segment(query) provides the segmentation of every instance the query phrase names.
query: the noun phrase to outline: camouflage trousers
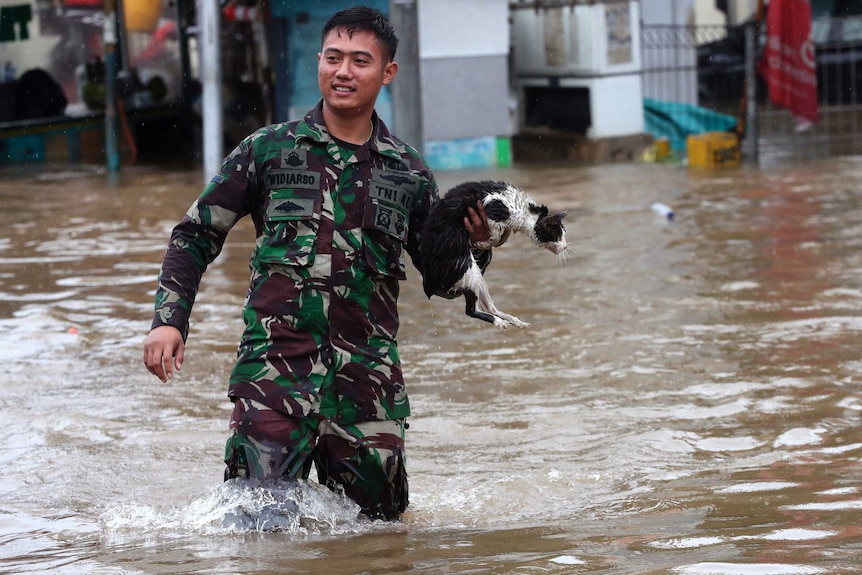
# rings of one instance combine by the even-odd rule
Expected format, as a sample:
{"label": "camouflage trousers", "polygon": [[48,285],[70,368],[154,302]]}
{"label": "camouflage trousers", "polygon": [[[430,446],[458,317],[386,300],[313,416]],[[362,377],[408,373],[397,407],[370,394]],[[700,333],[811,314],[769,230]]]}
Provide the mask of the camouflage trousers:
{"label": "camouflage trousers", "polygon": [[256,401],[240,398],[235,403],[230,423],[233,434],[227,439],[225,454],[225,480],[237,477],[308,479],[313,464],[317,471],[318,481],[332,489],[342,488],[346,494],[361,507],[362,513],[370,517],[390,520],[397,519],[408,505],[408,487],[405,467],[404,420],[371,421],[347,425],[334,422],[320,415],[298,418],[273,410]]}

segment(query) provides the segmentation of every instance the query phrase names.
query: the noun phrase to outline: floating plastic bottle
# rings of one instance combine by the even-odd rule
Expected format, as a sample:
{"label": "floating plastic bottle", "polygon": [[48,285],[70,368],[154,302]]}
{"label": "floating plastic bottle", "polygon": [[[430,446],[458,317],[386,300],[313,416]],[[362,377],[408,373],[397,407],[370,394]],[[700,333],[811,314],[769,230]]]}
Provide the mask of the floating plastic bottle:
{"label": "floating plastic bottle", "polygon": [[673,221],[674,217],[674,213],[673,209],[669,206],[663,203],[659,202],[653,202],[651,206],[652,211],[664,217],[669,221]]}
{"label": "floating plastic bottle", "polygon": [[14,65],[11,61],[7,61],[3,67],[2,72],[2,83],[10,83],[16,81],[16,69]]}

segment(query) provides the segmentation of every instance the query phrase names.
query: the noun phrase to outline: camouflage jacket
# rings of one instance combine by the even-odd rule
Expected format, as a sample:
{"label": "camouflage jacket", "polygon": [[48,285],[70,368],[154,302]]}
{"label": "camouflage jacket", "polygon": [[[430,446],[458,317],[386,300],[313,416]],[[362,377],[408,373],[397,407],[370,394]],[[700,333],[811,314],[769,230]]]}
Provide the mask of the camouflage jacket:
{"label": "camouflage jacket", "polygon": [[250,261],[251,279],[243,310],[245,328],[229,384],[229,396],[255,399],[274,409],[300,417],[316,411],[345,423],[407,417],[409,408],[397,346],[399,282],[405,279],[405,250],[420,271],[419,234],[429,210],[439,196],[435,179],[419,153],[393,136],[374,114],[372,139],[354,150],[343,147],[326,132],[320,103],[304,119],[262,128],[245,139],[225,160],[220,170],[173,231],[159,277],[153,326],[173,325],[187,338],[190,314],[203,272],[219,253],[231,227],[246,214],[253,218],[257,242]]}

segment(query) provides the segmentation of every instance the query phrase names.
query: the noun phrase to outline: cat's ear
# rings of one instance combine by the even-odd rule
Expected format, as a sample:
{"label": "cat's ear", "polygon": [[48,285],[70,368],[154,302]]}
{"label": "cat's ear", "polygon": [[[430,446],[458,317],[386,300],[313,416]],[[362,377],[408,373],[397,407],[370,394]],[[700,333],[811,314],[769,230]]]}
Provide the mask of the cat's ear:
{"label": "cat's ear", "polygon": [[552,214],[551,214],[541,218],[542,222],[548,224],[556,224],[560,223],[563,218],[567,215],[567,211],[564,211]]}
{"label": "cat's ear", "polygon": [[529,211],[532,213],[537,214],[538,219],[542,219],[548,215],[548,208],[544,205],[538,205],[534,203],[530,202],[529,205]]}

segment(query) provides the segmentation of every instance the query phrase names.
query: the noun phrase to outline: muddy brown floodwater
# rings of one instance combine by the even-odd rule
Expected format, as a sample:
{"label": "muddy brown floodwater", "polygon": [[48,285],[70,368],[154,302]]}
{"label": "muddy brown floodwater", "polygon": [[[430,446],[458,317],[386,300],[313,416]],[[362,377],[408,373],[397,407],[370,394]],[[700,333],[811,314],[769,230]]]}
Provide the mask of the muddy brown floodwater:
{"label": "muddy brown floodwater", "polygon": [[[516,237],[497,252],[486,276],[499,307],[533,324],[527,330],[502,332],[464,315],[461,301],[426,300],[414,269],[402,290],[400,347],[414,412],[407,438],[412,502],[402,522],[387,524],[358,520],[353,505],[310,484],[296,488],[299,511],[292,525],[278,532],[225,527],[223,519],[232,508],[258,509],[267,493],[221,484],[228,413],[226,382],[241,329],[240,311],[254,235],[249,221],[235,227],[221,256],[206,275],[196,307],[183,371],[167,385],[148,374],[141,361],[159,262],[171,229],[198,194],[203,175],[143,167],[125,167],[116,186],[97,168],[36,167],[0,173],[0,470],[0,573],[113,574],[377,574],[390,573],[788,575],[859,573],[862,565],[862,157],[850,157],[771,167],[700,171],[672,165],[520,166],[504,171],[437,173],[443,190],[465,179],[492,177],[516,182],[553,209],[568,209],[569,257],[563,260]],[[669,222],[649,209],[654,200],[673,206],[676,218]]]}

